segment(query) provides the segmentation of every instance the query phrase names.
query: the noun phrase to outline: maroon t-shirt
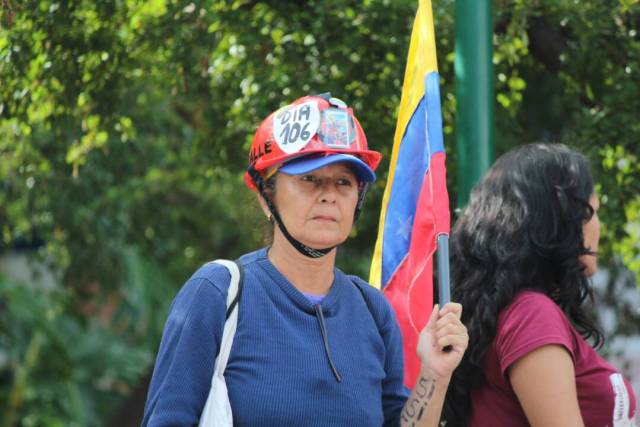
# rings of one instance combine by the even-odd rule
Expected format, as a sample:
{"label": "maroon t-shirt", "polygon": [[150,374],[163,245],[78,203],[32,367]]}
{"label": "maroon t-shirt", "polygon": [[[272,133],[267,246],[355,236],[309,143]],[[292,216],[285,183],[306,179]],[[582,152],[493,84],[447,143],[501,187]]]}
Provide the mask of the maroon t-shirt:
{"label": "maroon t-shirt", "polygon": [[603,359],[597,353],[575,329],[557,304],[543,293],[523,290],[499,316],[497,334],[485,357],[485,367],[486,383],[479,389],[472,392],[472,409],[469,426],[529,426],[528,422],[508,378],[508,368],[521,357],[542,346],[555,344],[564,346],[571,355],[575,367],[577,396],[583,420],[586,427],[620,427],[635,426],[636,400],[632,387],[626,379]]}

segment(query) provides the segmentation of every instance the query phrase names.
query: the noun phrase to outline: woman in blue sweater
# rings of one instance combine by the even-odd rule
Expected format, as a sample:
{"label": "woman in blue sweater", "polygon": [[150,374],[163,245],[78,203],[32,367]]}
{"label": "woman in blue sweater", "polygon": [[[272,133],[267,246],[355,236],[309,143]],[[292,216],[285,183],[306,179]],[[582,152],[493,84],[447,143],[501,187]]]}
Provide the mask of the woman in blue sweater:
{"label": "woman in blue sweater", "polygon": [[[225,375],[235,426],[437,426],[451,374],[460,361],[468,340],[466,329],[460,321],[461,305],[451,304],[435,310],[420,337],[417,352],[422,362],[421,374],[411,394],[403,385],[403,358],[400,332],[393,312],[383,295],[356,276],[348,276],[335,267],[336,247],[346,240],[358,215],[368,183],[373,182],[381,154],[367,149],[366,137],[352,111],[340,100],[324,95],[303,97],[271,114],[258,128],[251,147],[250,164],[244,180],[257,194],[263,210],[273,225],[273,244],[239,258],[245,272],[237,327]],[[148,393],[143,426],[197,425],[207,398],[224,325],[230,275],[224,267],[210,263],[196,272],[184,285],[171,306]]]}

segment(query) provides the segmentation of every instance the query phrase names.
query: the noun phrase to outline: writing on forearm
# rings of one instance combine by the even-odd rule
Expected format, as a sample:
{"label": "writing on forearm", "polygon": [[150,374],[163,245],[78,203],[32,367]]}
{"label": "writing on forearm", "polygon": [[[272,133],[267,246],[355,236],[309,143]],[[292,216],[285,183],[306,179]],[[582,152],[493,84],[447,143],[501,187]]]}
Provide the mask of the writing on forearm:
{"label": "writing on forearm", "polygon": [[434,394],[436,384],[435,380],[428,380],[421,376],[415,386],[414,393],[410,399],[405,405],[401,415],[402,420],[412,426],[421,419]]}

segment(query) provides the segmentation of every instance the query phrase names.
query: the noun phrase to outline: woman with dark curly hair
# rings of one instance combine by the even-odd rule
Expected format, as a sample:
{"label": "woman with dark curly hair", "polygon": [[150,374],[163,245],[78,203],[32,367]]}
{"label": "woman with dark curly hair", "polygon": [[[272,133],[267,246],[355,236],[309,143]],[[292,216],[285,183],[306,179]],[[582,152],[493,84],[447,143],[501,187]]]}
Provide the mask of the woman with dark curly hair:
{"label": "woman with dark curly hair", "polygon": [[597,211],[599,206],[588,162],[585,157],[560,144],[532,144],[515,149],[500,158],[474,190],[452,233],[452,297],[466,308],[462,316],[470,337],[469,346],[452,380],[445,403],[444,417],[448,426],[635,426],[635,397],[630,384],[593,349],[602,346],[603,336],[582,305],[586,299],[593,300],[588,278],[595,273],[600,227]]}

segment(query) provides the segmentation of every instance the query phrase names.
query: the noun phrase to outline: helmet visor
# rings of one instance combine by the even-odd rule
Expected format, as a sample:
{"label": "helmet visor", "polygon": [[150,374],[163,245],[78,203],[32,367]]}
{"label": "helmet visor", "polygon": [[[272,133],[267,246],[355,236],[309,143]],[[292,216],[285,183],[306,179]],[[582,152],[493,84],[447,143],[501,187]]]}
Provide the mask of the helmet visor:
{"label": "helmet visor", "polygon": [[295,175],[304,174],[331,164],[342,162],[346,163],[353,167],[360,182],[373,182],[377,178],[374,172],[367,164],[357,157],[349,154],[334,153],[325,155],[310,155],[295,159],[281,166],[277,171],[290,175]]}

